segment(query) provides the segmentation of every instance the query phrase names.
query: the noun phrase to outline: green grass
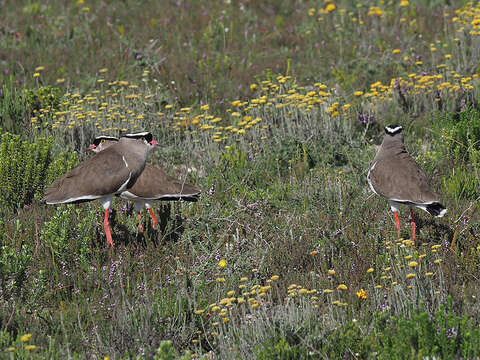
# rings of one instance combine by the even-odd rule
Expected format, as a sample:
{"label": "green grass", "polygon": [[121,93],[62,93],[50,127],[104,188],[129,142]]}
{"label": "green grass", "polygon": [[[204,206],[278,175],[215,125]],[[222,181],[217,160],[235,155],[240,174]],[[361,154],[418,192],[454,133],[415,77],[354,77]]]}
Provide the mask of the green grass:
{"label": "green grass", "polygon": [[[475,34],[478,9],[460,2],[411,0],[405,7],[394,1],[303,1],[243,2],[229,1],[155,2],[132,1],[10,2],[0,5],[0,184],[0,358],[29,359],[133,358],[276,359],[356,359],[479,358],[479,286],[476,275],[480,265],[480,112],[478,106],[479,37]],[[96,203],[48,206],[40,202],[46,185],[89,156],[86,149],[96,135],[149,129],[160,144],[147,161],[203,189],[199,203],[154,204],[161,228],[155,230],[147,213],[144,217],[145,234],[139,233],[132,205],[116,198],[110,217],[115,250],[106,246],[100,205]],[[439,220],[417,210],[417,242],[413,248],[407,208],[400,211],[402,230],[399,240],[388,203],[370,192],[365,176],[383,135],[383,126],[394,123],[403,125],[407,149],[426,172],[449,212]]]}

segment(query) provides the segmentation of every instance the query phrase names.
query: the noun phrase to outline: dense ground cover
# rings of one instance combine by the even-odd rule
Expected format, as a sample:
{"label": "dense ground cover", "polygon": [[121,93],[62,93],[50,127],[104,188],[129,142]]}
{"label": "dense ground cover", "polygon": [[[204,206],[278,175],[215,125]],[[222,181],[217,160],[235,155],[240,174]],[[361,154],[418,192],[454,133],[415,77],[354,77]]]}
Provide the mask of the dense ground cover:
{"label": "dense ground cover", "polygon": [[[313,359],[336,358],[469,358],[480,357],[479,299],[480,229],[480,110],[478,106],[480,30],[480,4],[472,2],[450,1],[167,1],[51,1],[0,2],[0,354],[2,358],[204,358]],[[98,203],[49,207],[40,202],[46,185],[89,156],[86,149],[96,135],[149,129],[161,145],[148,160],[204,190],[199,203],[157,204],[161,227],[154,230],[146,217],[146,233],[138,233],[132,206],[117,200],[111,216],[115,250],[107,249]],[[394,123],[403,125],[407,148],[431,179],[431,183],[449,210],[442,220],[417,212],[417,241],[413,247],[407,210],[401,211],[402,234],[399,239],[387,202],[371,194],[365,176],[383,135],[383,126]]]}

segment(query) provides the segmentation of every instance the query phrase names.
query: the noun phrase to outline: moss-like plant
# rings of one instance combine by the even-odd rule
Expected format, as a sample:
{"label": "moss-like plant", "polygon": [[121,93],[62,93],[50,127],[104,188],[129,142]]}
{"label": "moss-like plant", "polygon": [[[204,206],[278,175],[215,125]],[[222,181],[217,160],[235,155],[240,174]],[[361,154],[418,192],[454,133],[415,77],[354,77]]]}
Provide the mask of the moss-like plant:
{"label": "moss-like plant", "polygon": [[21,208],[32,203],[35,198],[41,197],[45,185],[51,182],[55,178],[74,166],[77,162],[76,154],[63,154],[54,161],[52,154],[52,138],[46,139],[40,138],[34,143],[23,140],[20,136],[9,133],[5,133],[1,136],[0,153],[0,207],[4,210],[13,210]]}

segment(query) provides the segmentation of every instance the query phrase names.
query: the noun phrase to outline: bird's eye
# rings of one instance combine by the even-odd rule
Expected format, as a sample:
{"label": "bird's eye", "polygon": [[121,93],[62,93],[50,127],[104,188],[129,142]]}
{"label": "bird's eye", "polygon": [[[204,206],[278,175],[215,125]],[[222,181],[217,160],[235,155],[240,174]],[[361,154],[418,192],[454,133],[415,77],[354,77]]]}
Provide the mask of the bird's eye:
{"label": "bird's eye", "polygon": [[102,144],[105,143],[105,139],[102,139],[101,142]]}
{"label": "bird's eye", "polygon": [[141,137],[140,139],[141,141],[145,141],[145,137]]}

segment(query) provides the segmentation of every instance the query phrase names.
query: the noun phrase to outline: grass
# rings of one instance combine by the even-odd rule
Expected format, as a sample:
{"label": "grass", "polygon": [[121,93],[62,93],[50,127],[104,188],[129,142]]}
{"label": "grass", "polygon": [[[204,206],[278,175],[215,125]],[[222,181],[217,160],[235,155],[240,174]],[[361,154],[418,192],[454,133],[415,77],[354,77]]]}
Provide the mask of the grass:
{"label": "grass", "polygon": [[[479,6],[469,2],[383,1],[340,1],[210,2],[91,2],[79,0],[72,2],[9,2],[2,4],[0,32],[0,155],[0,353],[2,358],[40,358],[269,359],[472,358],[479,357],[478,284],[480,221],[480,111],[478,107]],[[203,189],[199,203],[156,203],[161,229],[153,229],[146,214],[144,235],[138,232],[132,205],[116,199],[110,218],[116,249],[107,249],[99,204],[47,206],[40,202],[46,185],[88,157],[87,148],[96,135],[149,130],[161,144],[148,161]],[[395,223],[387,202],[370,193],[365,175],[383,135],[383,126],[394,123],[403,125],[407,149],[426,172],[449,212],[441,220],[417,211],[417,241],[413,247],[407,210],[400,209],[401,237],[397,237]]]}

